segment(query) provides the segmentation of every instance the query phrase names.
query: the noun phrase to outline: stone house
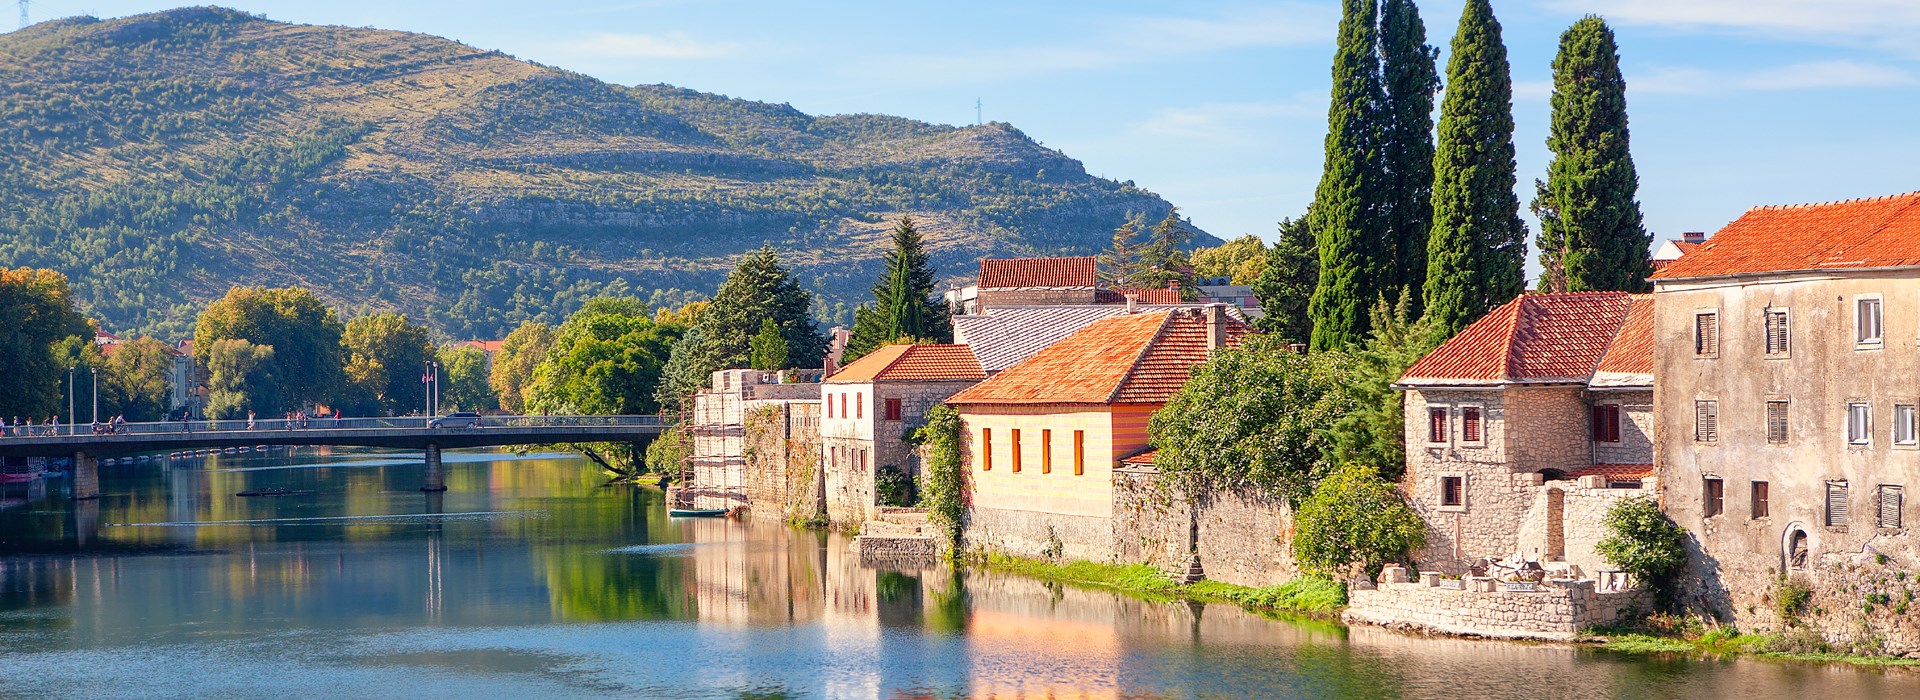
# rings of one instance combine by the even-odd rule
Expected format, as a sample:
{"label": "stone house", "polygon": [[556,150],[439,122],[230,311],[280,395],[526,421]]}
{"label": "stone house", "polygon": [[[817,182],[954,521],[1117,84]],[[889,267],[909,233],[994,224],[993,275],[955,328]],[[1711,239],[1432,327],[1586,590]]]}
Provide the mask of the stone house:
{"label": "stone house", "polygon": [[748,504],[745,450],[745,421],[748,413],[758,407],[793,401],[818,403],[821,389],[819,370],[793,370],[773,372],[746,369],[730,369],[713,372],[711,387],[701,389],[693,398],[691,409],[684,422],[686,435],[690,442],[686,468],[678,478],[673,493],[676,503],[702,509],[725,508]]}
{"label": "stone house", "polygon": [[1102,561],[1114,558],[1113,532],[1115,472],[1121,458],[1147,448],[1147,419],[1184,384],[1192,366],[1204,361],[1214,349],[1235,344],[1249,329],[1222,304],[1206,308],[1144,311],[1101,319],[947,400],[961,414],[971,504],[964,536],[970,544],[1021,556],[1055,556]]}
{"label": "stone house", "polygon": [[1836,641],[1883,643],[1888,650],[1920,651],[1920,627],[1901,613],[1912,585],[1905,573],[1920,565],[1920,542],[1906,526],[1904,489],[1920,479],[1920,283],[1920,192],[1872,199],[1751,209],[1692,251],[1655,274],[1657,370],[1661,378],[1655,397],[1658,469],[1665,509],[1697,539],[1691,601],[1753,629],[1775,625],[1769,593],[1784,572],[1811,584],[1821,629]]}
{"label": "stone house", "polygon": [[1411,503],[1429,524],[1426,547],[1415,555],[1422,568],[1458,575],[1483,558],[1536,560],[1549,568],[1591,574],[1610,567],[1594,553],[1605,511],[1621,497],[1646,493],[1652,486],[1652,437],[1651,297],[1617,292],[1583,292],[1558,294],[1526,294],[1494,310],[1412,365],[1395,385],[1405,392],[1406,468],[1403,485]]}
{"label": "stone house", "polygon": [[976,313],[983,309],[1004,306],[1079,304],[1096,304],[1098,283],[1096,259],[1091,256],[1077,257],[998,259],[982,259],[972,307],[962,310],[966,313]]}
{"label": "stone house", "polygon": [[911,481],[919,472],[914,450],[906,443],[907,432],[922,425],[927,411],[958,391],[973,385],[987,376],[966,345],[893,344],[879,348],[850,363],[826,379],[821,393],[820,448],[824,467],[827,519],[835,524],[857,524],[873,518],[879,505],[875,477],[889,469]]}

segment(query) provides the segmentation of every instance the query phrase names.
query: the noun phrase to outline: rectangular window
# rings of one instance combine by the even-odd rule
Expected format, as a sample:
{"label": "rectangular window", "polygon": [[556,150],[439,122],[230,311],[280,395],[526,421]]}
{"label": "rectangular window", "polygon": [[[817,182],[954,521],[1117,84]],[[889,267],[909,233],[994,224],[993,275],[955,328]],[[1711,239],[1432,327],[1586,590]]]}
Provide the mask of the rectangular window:
{"label": "rectangular window", "polygon": [[1710,477],[1703,479],[1703,508],[1705,517],[1712,517],[1720,515],[1724,512],[1724,483],[1722,479]]}
{"label": "rectangular window", "polygon": [[1847,435],[1848,443],[1852,445],[1866,445],[1871,443],[1871,416],[1870,405],[1865,403],[1848,403],[1847,408]]}
{"label": "rectangular window", "polygon": [[1020,429],[1011,429],[1010,446],[1011,453],[1010,460],[1010,470],[1014,473],[1020,473],[1022,465],[1022,456],[1021,433]]}
{"label": "rectangular window", "polygon": [[1789,352],[1789,321],[1787,309],[1775,309],[1769,308],[1765,313],[1766,353],[1770,355],[1781,355]]}
{"label": "rectangular window", "polygon": [[1042,469],[1042,474],[1050,474],[1051,470],[1051,429],[1043,429],[1041,445]]}
{"label": "rectangular window", "polygon": [[847,403],[847,394],[842,392],[839,396],[839,416],[844,419],[848,416]]}
{"label": "rectangular window", "polygon": [[1441,506],[1457,507],[1464,505],[1464,476],[1442,476],[1441,481]]}
{"label": "rectangular window", "polygon": [[992,449],[991,430],[987,428],[982,428],[981,433],[981,445],[982,467],[983,472],[992,470]]}
{"label": "rectangular window", "polygon": [[1718,355],[1718,331],[1717,312],[1696,313],[1695,334],[1696,355],[1703,356]]}
{"label": "rectangular window", "polygon": [[1713,401],[1695,401],[1695,423],[1694,438],[1696,442],[1717,442],[1717,403]]}
{"label": "rectangular window", "polygon": [[864,417],[864,393],[855,393],[854,398],[855,411],[854,418],[859,419]]}
{"label": "rectangular window", "polygon": [[1916,406],[1910,404],[1894,405],[1893,443],[1900,445],[1913,445],[1920,444],[1920,424],[1915,423],[1920,416],[1916,411]]}
{"label": "rectangular window", "polygon": [[897,398],[889,398],[885,400],[885,420],[892,421],[898,421],[902,420],[902,400]]}
{"label": "rectangular window", "polygon": [[1856,343],[1861,344],[1877,344],[1882,342],[1883,335],[1882,328],[1882,301],[1878,298],[1861,298],[1856,300]]}
{"label": "rectangular window", "polygon": [[1769,484],[1765,481],[1752,481],[1751,486],[1750,518],[1754,519],[1769,518]]}
{"label": "rectangular window", "polygon": [[830,394],[825,395],[826,417],[830,419],[835,417],[834,406],[834,396]]}
{"label": "rectangular window", "polygon": [[1878,520],[1880,528],[1902,528],[1903,487],[1895,485],[1880,485],[1879,490],[1879,509]]}
{"label": "rectangular window", "polygon": [[1462,440],[1469,443],[1477,443],[1483,440],[1481,407],[1469,406],[1461,408],[1463,433]]}
{"label": "rectangular window", "polygon": [[1830,527],[1836,527],[1845,526],[1848,521],[1848,485],[1846,481],[1830,481],[1826,483],[1826,497],[1825,524]]}
{"label": "rectangular window", "polygon": [[1444,407],[1428,408],[1429,424],[1429,443],[1446,443],[1449,437],[1448,426],[1448,409]]}
{"label": "rectangular window", "polygon": [[1074,430],[1073,449],[1073,463],[1075,475],[1083,475],[1085,462],[1084,458],[1085,436],[1084,431]]}
{"label": "rectangular window", "polygon": [[1596,442],[1620,442],[1620,406],[1616,404],[1601,404],[1592,406],[1592,440]]}
{"label": "rectangular window", "polygon": [[1766,417],[1767,443],[1774,445],[1787,445],[1789,435],[1788,410],[1788,401],[1766,401]]}

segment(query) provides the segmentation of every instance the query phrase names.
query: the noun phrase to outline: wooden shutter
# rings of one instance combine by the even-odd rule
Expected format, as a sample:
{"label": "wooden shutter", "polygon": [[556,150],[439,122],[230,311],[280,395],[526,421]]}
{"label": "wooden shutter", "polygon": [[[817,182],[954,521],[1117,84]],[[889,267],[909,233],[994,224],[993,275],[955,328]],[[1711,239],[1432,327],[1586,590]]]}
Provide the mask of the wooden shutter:
{"label": "wooden shutter", "polygon": [[1481,409],[1477,407],[1462,407],[1463,425],[1463,434],[1462,438],[1464,442],[1478,442],[1482,440],[1482,434],[1483,430]]}
{"label": "wooden shutter", "polygon": [[982,466],[982,471],[988,471],[992,469],[992,447],[991,432],[990,428],[982,428],[981,433],[981,444]]}
{"label": "wooden shutter", "polygon": [[1903,487],[1884,485],[1879,488],[1880,495],[1879,502],[1879,526],[1885,528],[1902,528],[1901,510],[1903,502]]}
{"label": "wooden shutter", "polygon": [[1712,442],[1717,440],[1717,407],[1714,401],[1696,401],[1696,415],[1695,440],[1699,442]]}
{"label": "wooden shutter", "polygon": [[1786,444],[1788,440],[1788,401],[1769,401],[1766,403],[1767,439],[1769,444]]}
{"label": "wooden shutter", "polygon": [[1718,326],[1716,313],[1702,313],[1696,315],[1696,354],[1705,355],[1718,354]]}
{"label": "wooden shutter", "polygon": [[1042,429],[1041,449],[1042,455],[1042,474],[1050,474],[1051,470],[1051,429]]}
{"label": "wooden shutter", "polygon": [[1846,482],[1827,482],[1827,526],[1845,526],[1848,521],[1848,510],[1847,487]]}
{"label": "wooden shutter", "polygon": [[1443,443],[1448,441],[1447,415],[1449,410],[1445,408],[1429,408],[1429,443]]}
{"label": "wooden shutter", "polygon": [[1013,473],[1017,473],[1021,471],[1022,463],[1022,454],[1021,433],[1021,429],[1011,429],[1010,446],[1011,453],[1010,462],[1010,468]]}
{"label": "wooden shutter", "polygon": [[1764,481],[1753,481],[1752,486],[1752,491],[1750,507],[1750,517],[1755,519],[1769,517],[1769,483]]}
{"label": "wooden shutter", "polygon": [[1766,316],[1766,329],[1767,341],[1766,352],[1770,354],[1779,354],[1788,352],[1789,346],[1789,320],[1787,312],[1783,310],[1774,311],[1770,309]]}

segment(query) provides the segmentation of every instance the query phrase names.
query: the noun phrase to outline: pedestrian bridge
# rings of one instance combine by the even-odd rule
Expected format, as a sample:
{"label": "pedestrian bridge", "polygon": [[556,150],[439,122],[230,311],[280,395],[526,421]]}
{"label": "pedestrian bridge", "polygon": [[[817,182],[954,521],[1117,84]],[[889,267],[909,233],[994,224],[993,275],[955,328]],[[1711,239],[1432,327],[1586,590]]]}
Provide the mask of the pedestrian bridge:
{"label": "pedestrian bridge", "polygon": [[98,460],[103,457],[160,452],[210,450],[265,445],[325,445],[418,449],[424,451],[428,474],[423,490],[445,490],[439,454],[442,449],[577,442],[624,442],[645,445],[669,426],[661,416],[487,416],[477,420],[421,417],[278,420],[256,420],[251,427],[245,420],[155,422],[122,424],[109,434],[86,425],[33,428],[33,435],[24,427],[12,429],[0,437],[0,457],[72,457],[72,497],[82,499],[98,497]]}

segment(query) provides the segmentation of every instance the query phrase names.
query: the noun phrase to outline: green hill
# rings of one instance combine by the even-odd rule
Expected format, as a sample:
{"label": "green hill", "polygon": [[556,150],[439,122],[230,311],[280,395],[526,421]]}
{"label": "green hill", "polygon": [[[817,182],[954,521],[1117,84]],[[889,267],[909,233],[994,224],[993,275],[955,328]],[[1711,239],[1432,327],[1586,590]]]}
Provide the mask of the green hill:
{"label": "green hill", "polygon": [[[83,303],[113,330],[183,335],[200,305],[234,284],[303,285],[347,310],[398,309],[455,337],[496,337],[525,318],[555,319],[597,293],[629,293],[662,304],[711,293],[737,253],[771,243],[822,297],[816,316],[841,322],[872,281],[890,220],[905,212],[921,221],[943,275],[968,276],[978,257],[1090,252],[1101,248],[1129,211],[1162,217],[1170,205],[1149,191],[1088,175],[1079,162],[1035,142],[1005,123],[956,128],[879,115],[810,116],[785,105],[748,101],[663,85],[619,86],[432,36],[392,31],[279,23],[223,8],[192,8],[104,21],[86,17],[46,22],[0,36],[0,265],[51,267],[69,274]],[[1195,244],[1218,243],[1200,232]]]}

